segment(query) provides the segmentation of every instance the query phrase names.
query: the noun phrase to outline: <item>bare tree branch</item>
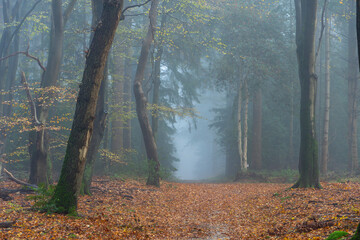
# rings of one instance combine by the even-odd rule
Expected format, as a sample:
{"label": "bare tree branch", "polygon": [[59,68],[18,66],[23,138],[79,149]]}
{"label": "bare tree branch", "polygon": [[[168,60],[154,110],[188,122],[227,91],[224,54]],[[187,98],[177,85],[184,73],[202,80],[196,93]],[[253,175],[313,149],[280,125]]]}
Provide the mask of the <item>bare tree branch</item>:
{"label": "bare tree branch", "polygon": [[11,36],[7,46],[6,49],[6,51],[9,47],[12,41],[13,37],[17,34],[20,29],[22,25],[26,19],[35,8],[42,0],[38,0],[32,7],[25,15],[24,17],[19,24]]}
{"label": "bare tree branch", "polygon": [[126,17],[141,16],[146,14],[145,13],[140,13],[136,14],[133,14],[123,15],[124,19]]}
{"label": "bare tree branch", "polygon": [[9,179],[19,184],[30,187],[37,189],[38,187],[38,186],[31,184],[28,183],[20,180],[14,177],[12,173],[11,173],[5,168],[3,168],[4,173],[8,176]]}
{"label": "bare tree branch", "polygon": [[28,47],[26,51],[22,51],[16,52],[10,55],[6,56],[2,58],[0,58],[0,62],[5,60],[11,57],[13,57],[17,55],[22,54],[36,61],[40,67],[45,73],[46,69],[42,64],[41,62],[37,57],[30,55],[28,51],[29,51],[29,44]]}
{"label": "bare tree branch", "polygon": [[134,5],[128,6],[123,10],[121,14],[121,18],[119,19],[123,20],[125,19],[125,15],[124,14],[126,10],[127,12],[127,10],[132,8],[144,6],[145,5],[152,1],[153,0],[147,0],[147,1],[141,4]]}
{"label": "bare tree branch", "polygon": [[77,0],[72,0],[68,5],[64,12],[63,17],[64,26],[65,26],[68,19],[71,13],[74,8],[75,4],[76,4]]}
{"label": "bare tree branch", "polygon": [[36,105],[34,101],[30,92],[30,90],[28,84],[26,80],[25,74],[22,70],[21,75],[21,81],[25,89],[29,102],[32,118],[33,116],[33,123],[36,125],[42,125],[42,123],[38,120],[37,115]]}
{"label": "bare tree branch", "polygon": [[324,1],[324,5],[322,10],[321,25],[322,23],[321,28],[321,30],[319,39],[318,46],[315,56],[315,62],[316,60],[320,50],[321,44],[322,39],[324,30],[325,28],[325,22],[324,20],[325,16],[325,12],[328,1],[326,0]]}

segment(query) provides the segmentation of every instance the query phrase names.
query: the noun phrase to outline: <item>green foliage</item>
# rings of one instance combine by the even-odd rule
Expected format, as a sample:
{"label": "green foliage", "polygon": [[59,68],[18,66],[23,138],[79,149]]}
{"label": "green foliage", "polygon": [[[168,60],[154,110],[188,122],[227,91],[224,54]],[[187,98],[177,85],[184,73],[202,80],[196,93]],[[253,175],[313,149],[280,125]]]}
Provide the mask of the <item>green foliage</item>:
{"label": "green foliage", "polygon": [[70,238],[77,238],[77,235],[73,233],[71,233],[67,236]]}
{"label": "green foliage", "polygon": [[49,202],[52,197],[53,197],[56,186],[55,185],[51,185],[46,188],[45,185],[41,185],[36,189],[34,189],[35,193],[35,195],[29,196],[28,199],[33,200],[34,200],[34,204],[32,207],[32,209],[43,212],[54,213],[54,212],[58,212],[56,207],[54,204],[50,203]]}
{"label": "green foliage", "polygon": [[332,233],[324,240],[332,240],[345,239],[345,236],[346,238],[349,234],[349,233],[342,231],[336,231]]}

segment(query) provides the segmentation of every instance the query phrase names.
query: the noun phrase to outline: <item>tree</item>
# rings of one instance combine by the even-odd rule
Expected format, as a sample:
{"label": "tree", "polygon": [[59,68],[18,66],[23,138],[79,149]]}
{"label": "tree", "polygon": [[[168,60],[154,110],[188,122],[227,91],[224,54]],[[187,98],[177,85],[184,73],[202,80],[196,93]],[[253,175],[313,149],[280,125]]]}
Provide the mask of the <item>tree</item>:
{"label": "tree", "polygon": [[360,69],[360,0],[356,0],[356,25],[357,41],[358,57],[359,71]]}
{"label": "tree", "polygon": [[252,150],[251,154],[252,158],[252,168],[255,169],[261,169],[262,165],[262,91],[260,87],[258,87],[255,92],[254,94],[253,101],[253,129],[252,146]]}
{"label": "tree", "polygon": [[[360,0],[356,0],[356,27],[357,39],[358,57],[358,61],[359,71],[360,69]],[[354,236],[350,239],[355,240],[360,238],[360,222],[357,227],[356,231],[354,235]]]}
{"label": "tree", "polygon": [[321,188],[319,180],[318,148],[315,129],[315,109],[317,81],[317,77],[315,73],[315,37],[317,6],[317,0],[310,1],[306,0],[295,0],[296,16],[296,39],[299,75],[301,90],[300,115],[300,124],[301,134],[299,160],[299,170],[300,176],[298,181],[293,186],[293,188],[306,188],[310,187],[317,188]]}
{"label": "tree", "polygon": [[[52,0],[51,4],[52,14],[50,37],[50,43],[46,71],[43,73],[40,86],[44,92],[42,93],[50,99],[52,98],[49,88],[53,86],[56,86],[60,71],[60,67],[62,58],[64,38],[64,27],[74,7],[76,0],[71,1],[64,12],[62,9],[62,0]],[[41,124],[41,128],[40,129],[30,133],[30,144],[29,148],[30,158],[30,172],[29,183],[37,185],[41,183],[47,186],[48,182],[48,147],[49,138],[46,126],[49,114],[49,102],[45,101],[37,101],[37,107],[38,118]]]}
{"label": "tree", "polygon": [[[105,110],[105,100],[107,80],[107,64],[106,64],[103,75],[96,105],[96,109],[94,122],[93,133],[89,146],[88,155],[87,153],[86,162],[84,175],[83,186],[83,194],[91,194],[90,190],[94,168],[95,162],[100,144],[104,136],[105,126],[107,114]],[[92,25],[94,29],[99,22],[102,12],[103,4],[103,0],[92,0],[92,16],[93,14]],[[91,40],[93,37],[93,33],[90,38]]]}
{"label": "tree", "polygon": [[113,52],[114,62],[111,66],[112,72],[112,83],[113,83],[112,87],[113,91],[112,96],[112,101],[113,101],[112,105],[117,106],[113,108],[115,109],[114,114],[111,119],[111,141],[110,148],[111,152],[119,155],[121,153],[123,146],[123,131],[122,106],[123,102],[124,74],[124,59],[123,55],[122,50],[116,49],[118,50]]}
{"label": "tree", "polygon": [[330,30],[331,18],[328,13],[329,11],[330,10],[326,9],[326,15],[325,20],[326,18],[325,39],[325,94],[325,102],[323,132],[322,149],[322,153],[321,168],[322,174],[326,175],[328,170],[329,150],[329,131],[330,109]]}
{"label": "tree", "polygon": [[[166,22],[165,6],[163,6],[160,29],[159,30],[161,37],[157,43],[156,49],[156,53],[154,66],[153,81],[153,93],[152,104],[157,105],[159,105],[160,92],[161,76],[160,77],[161,71],[161,63],[162,57],[164,50],[164,46],[163,38]],[[157,138],[157,134],[159,126],[159,114],[157,110],[156,109],[152,116],[152,128],[155,139]]]}
{"label": "tree", "polygon": [[142,132],[148,160],[149,168],[149,175],[147,181],[147,185],[160,186],[160,175],[159,177],[160,166],[158,158],[157,147],[152,129],[147,114],[147,107],[146,109],[147,102],[142,85],[142,82],[144,77],[146,65],[148,58],[149,52],[154,36],[156,29],[156,25],[157,9],[159,2],[158,0],[152,0],[149,15],[150,22],[147,34],[143,42],[136,71],[134,82],[134,87],[133,89],[135,97],[136,103],[136,110],[139,122]]}
{"label": "tree", "polygon": [[101,20],[95,29],[94,36],[91,43],[86,59],[85,67],[76,106],[74,118],[67,146],[66,153],[59,181],[55,190],[54,195],[50,201],[51,205],[55,206],[55,211],[61,213],[76,213],[77,205],[77,198],[79,194],[85,166],[86,157],[93,131],[93,124],[95,116],[96,104],[105,66],[108,54],[110,50],[118,24],[120,20],[123,4],[123,0],[105,0],[101,17]]}
{"label": "tree", "polygon": [[247,166],[243,160],[243,154],[242,135],[242,120],[241,116],[242,100],[242,84],[239,79],[238,87],[237,102],[237,112],[236,116],[237,128],[237,144],[238,154],[240,161],[240,171],[242,172],[246,172],[247,170]]}
{"label": "tree", "polygon": [[[12,7],[9,1],[3,1],[2,9],[4,18],[4,25],[5,27],[2,34],[0,42],[0,58],[4,57],[10,53],[14,53],[19,52],[20,36],[18,31],[21,25],[15,27],[14,31],[10,31],[14,28],[13,23],[19,21],[20,14],[20,10],[22,5],[22,1],[17,0]],[[9,92],[14,85],[19,59],[18,54],[10,59],[4,60],[0,62],[0,90],[7,93],[6,95],[0,94],[0,117],[9,117],[11,112],[12,105],[10,103],[9,105],[3,104],[6,102],[11,102],[12,98],[12,94]],[[0,158],[2,159],[5,148],[6,140],[7,135],[5,126],[1,126],[0,131]]]}
{"label": "tree", "polygon": [[[132,109],[132,78],[133,80],[132,71],[132,62],[131,58],[133,53],[131,48],[127,48],[126,53],[127,57],[124,64],[125,64],[124,80],[123,89],[124,90],[123,95],[123,100],[125,104],[125,111],[127,115],[130,115],[130,113]],[[123,145],[124,149],[129,150],[131,149],[131,118],[127,117],[123,124],[124,129],[123,130]]]}
{"label": "tree", "polygon": [[348,81],[348,140],[349,162],[349,169],[353,175],[354,171],[358,168],[358,162],[357,129],[357,106],[358,96],[357,92],[358,72],[356,67],[357,61],[356,51],[353,50],[356,49],[356,34],[354,30],[356,25],[356,20],[354,15],[352,11],[355,7],[355,1],[349,1],[349,6],[350,16],[348,24],[348,62],[347,60],[348,66],[347,75]]}

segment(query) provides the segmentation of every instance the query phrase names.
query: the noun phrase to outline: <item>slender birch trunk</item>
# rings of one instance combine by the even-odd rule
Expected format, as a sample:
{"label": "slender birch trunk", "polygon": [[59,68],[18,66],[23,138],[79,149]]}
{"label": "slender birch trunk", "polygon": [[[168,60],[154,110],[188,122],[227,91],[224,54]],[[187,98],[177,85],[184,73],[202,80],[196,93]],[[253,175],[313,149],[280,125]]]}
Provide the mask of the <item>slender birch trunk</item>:
{"label": "slender birch trunk", "polygon": [[247,171],[246,166],[244,166],[243,158],[242,145],[242,127],[241,116],[242,98],[242,85],[240,82],[238,86],[237,105],[237,142],[238,154],[240,162],[240,171],[245,173],[246,169]]}
{"label": "slender birch trunk", "polygon": [[249,98],[249,94],[247,81],[245,78],[244,82],[245,96],[245,100],[244,119],[244,131],[243,150],[243,158],[242,156],[243,164],[244,168],[247,169],[248,167],[247,153],[248,139],[248,112]]}
{"label": "slender birch trunk", "polygon": [[328,10],[326,10],[326,17],[325,40],[325,100],[324,115],[323,132],[322,155],[321,168],[322,174],[326,175],[328,170],[329,152],[329,137],[330,103],[330,28],[331,20],[328,15]]}
{"label": "slender birch trunk", "polygon": [[253,129],[252,148],[252,168],[257,170],[262,168],[262,92],[261,88],[259,88],[255,91],[253,99]]}

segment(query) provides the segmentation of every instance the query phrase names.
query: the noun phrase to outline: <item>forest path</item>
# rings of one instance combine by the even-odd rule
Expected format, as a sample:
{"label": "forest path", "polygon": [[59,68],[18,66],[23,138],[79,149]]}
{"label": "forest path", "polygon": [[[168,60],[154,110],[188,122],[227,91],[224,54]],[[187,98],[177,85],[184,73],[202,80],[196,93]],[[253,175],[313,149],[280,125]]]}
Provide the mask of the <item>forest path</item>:
{"label": "forest path", "polygon": [[[79,211],[81,218],[52,214],[51,215],[26,210],[34,203],[21,194],[13,194],[14,200],[10,201],[0,201],[0,222],[17,220],[14,226],[0,231],[0,239],[11,239],[15,236],[19,239],[155,239],[284,239],[322,239],[334,230],[344,230],[352,232],[360,218],[360,184],[354,183],[323,183],[324,190],[303,189],[285,190],[291,186],[286,184],[256,183],[229,183],[219,184],[197,183],[178,183],[162,182],[160,189],[146,186],[142,183],[130,180],[123,181],[98,179],[93,185],[93,195],[79,197]],[[0,182],[0,188],[18,187],[12,183]]]}

